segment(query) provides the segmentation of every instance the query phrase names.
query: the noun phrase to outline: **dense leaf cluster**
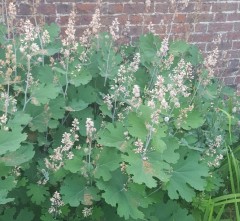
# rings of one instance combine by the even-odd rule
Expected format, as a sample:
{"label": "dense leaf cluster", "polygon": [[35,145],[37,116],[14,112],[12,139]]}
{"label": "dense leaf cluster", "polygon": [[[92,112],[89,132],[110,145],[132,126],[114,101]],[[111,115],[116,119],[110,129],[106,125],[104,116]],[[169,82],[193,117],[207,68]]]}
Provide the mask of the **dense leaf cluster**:
{"label": "dense leaf cluster", "polygon": [[[59,39],[59,28],[52,24],[43,28],[49,32],[51,41],[38,53],[24,56],[19,49],[21,44],[21,38],[7,39],[4,26],[0,27],[0,83],[1,87],[0,108],[0,116],[7,116],[7,122],[1,121],[0,140],[0,220],[48,221],[55,220],[67,220],[76,221],[85,220],[98,221],[143,220],[160,221],[181,220],[188,221],[201,219],[201,210],[194,207],[193,201],[201,201],[203,194],[214,195],[221,186],[221,177],[211,164],[220,154],[224,156],[226,152],[225,145],[234,143],[238,141],[237,117],[234,107],[238,109],[233,90],[224,88],[217,80],[209,78],[209,71],[203,64],[203,58],[196,47],[181,41],[171,42],[166,54],[161,54],[162,40],[151,34],[142,35],[134,45],[116,45],[109,33],[100,33],[97,38],[92,38],[90,46],[80,45],[67,57],[62,54],[64,47]],[[58,162],[62,165],[55,171],[46,165],[46,159],[50,161],[57,148],[63,146],[63,133],[71,133],[70,139],[73,143],[71,149],[72,157],[64,157]],[[13,53],[16,57],[16,62],[5,63],[9,45],[13,45]],[[71,129],[74,118],[79,121],[78,139],[74,139]],[[89,138],[86,126],[87,119],[92,119],[96,130]],[[56,191],[60,193],[61,200],[65,203],[58,208],[51,200]],[[221,140],[215,151],[209,152],[220,135]],[[219,110],[223,110],[231,115],[231,126],[223,111]],[[55,214],[49,211],[50,206],[56,206]],[[13,72],[8,75],[9,67]],[[80,58],[85,54],[85,59]]]}

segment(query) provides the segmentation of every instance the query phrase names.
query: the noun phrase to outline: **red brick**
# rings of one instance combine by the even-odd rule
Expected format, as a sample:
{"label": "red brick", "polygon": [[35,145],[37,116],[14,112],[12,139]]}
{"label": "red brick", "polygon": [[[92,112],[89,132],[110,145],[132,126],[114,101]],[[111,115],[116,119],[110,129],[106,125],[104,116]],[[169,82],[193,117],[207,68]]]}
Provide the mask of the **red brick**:
{"label": "red brick", "polygon": [[67,25],[69,17],[70,16],[60,16],[59,21],[60,25],[62,26]]}
{"label": "red brick", "polygon": [[[189,32],[190,28],[190,24],[173,24],[172,27],[172,33],[175,34],[181,34],[179,33],[186,34],[184,33]],[[168,31],[170,31],[171,26],[169,24]]]}
{"label": "red brick", "polygon": [[47,15],[55,15],[56,13],[56,8],[54,4],[42,4],[37,8],[37,12],[40,14]]}
{"label": "red brick", "polygon": [[219,43],[220,44],[215,45],[211,43],[208,43],[207,46],[207,51],[211,51],[215,49],[216,47],[220,48],[218,49],[224,51],[231,50],[232,46],[232,42],[231,41],[223,42],[223,41]]}
{"label": "red brick", "polygon": [[174,21],[174,23],[184,23],[186,20],[186,14],[176,14]]}
{"label": "red brick", "polygon": [[239,41],[233,41],[232,44],[232,49],[235,50],[240,49],[240,38]]}
{"label": "red brick", "polygon": [[[102,3],[106,2],[107,3],[115,3],[118,1],[114,0],[102,0]],[[130,1],[128,0],[121,0],[117,2],[125,3],[128,3]],[[96,0],[91,0],[94,1],[96,2]]]}
{"label": "red brick", "polygon": [[135,14],[144,13],[145,11],[145,4],[141,4],[133,3],[134,4],[127,3],[129,4],[124,4],[124,8],[123,12],[126,13],[131,14]]}
{"label": "red brick", "polygon": [[239,68],[239,59],[232,59],[234,60],[230,60],[228,63],[228,68],[230,68],[234,69],[234,68],[238,70]]}
{"label": "red brick", "polygon": [[199,49],[200,51],[204,53],[205,51],[206,53],[206,43],[197,43],[193,42],[195,46],[196,45]]}
{"label": "red brick", "polygon": [[51,16],[45,16],[45,21],[47,24],[54,23],[55,23],[57,19],[55,15]]}
{"label": "red brick", "polygon": [[212,14],[202,13],[198,15],[198,22],[208,22],[213,21],[214,15]]}
{"label": "red brick", "polygon": [[235,82],[233,83],[238,84],[238,90],[240,89],[239,87],[240,87],[239,83],[240,85],[240,76],[236,76]]}
{"label": "red brick", "polygon": [[118,18],[119,23],[121,24],[125,24],[127,21],[127,16],[123,15],[115,16],[108,16],[104,15],[102,16],[101,17],[101,23],[106,26],[110,26],[111,25],[113,20],[116,18]]}
{"label": "red brick", "polygon": [[18,15],[32,15],[32,11],[33,13],[32,8],[29,4],[20,4],[20,6],[18,8]]}
{"label": "red brick", "polygon": [[227,21],[239,21],[240,19],[240,13],[229,13],[227,17]]}
{"label": "red brick", "polygon": [[200,3],[200,11],[205,13],[208,12],[206,13],[210,12],[211,6],[212,4],[208,2],[206,3]]}
{"label": "red brick", "polygon": [[154,29],[156,32],[156,34],[161,35],[166,35],[166,33],[167,27],[163,25],[156,25],[155,24]]}
{"label": "red brick", "polygon": [[212,42],[214,37],[213,36],[212,34],[191,34],[189,40],[192,42]]}
{"label": "red brick", "polygon": [[46,3],[74,3],[77,1],[73,0],[46,0]]}
{"label": "red brick", "polygon": [[227,34],[227,38],[230,40],[239,40],[240,38],[240,32],[228,32]]}
{"label": "red brick", "polygon": [[77,3],[75,6],[75,7],[77,14],[81,14],[79,15],[86,14],[94,14],[97,5],[96,4],[82,3]]}
{"label": "red brick", "polygon": [[92,15],[81,15],[79,16],[78,16],[76,20],[76,24],[83,25],[89,25],[91,23],[92,19]]}
{"label": "red brick", "polygon": [[208,32],[214,32],[212,33],[219,32],[228,32],[233,30],[233,23],[210,23],[208,27]]}
{"label": "red brick", "polygon": [[141,15],[129,15],[129,18],[130,24],[142,24],[143,20],[143,16]]}
{"label": "red brick", "polygon": [[130,32],[131,36],[138,36],[142,34],[143,33],[143,29],[142,26],[130,26]]}
{"label": "red brick", "polygon": [[57,7],[57,13],[62,14],[70,14],[73,8],[72,5],[68,4],[58,4]]}
{"label": "red brick", "polygon": [[144,18],[145,24],[149,24],[151,22],[153,24],[161,24],[163,19],[164,19],[164,16],[161,14],[158,14],[154,15],[144,15]]}
{"label": "red brick", "polygon": [[169,6],[170,8],[169,4],[165,3],[157,3],[155,6],[155,12],[158,13],[168,13],[169,11]]}
{"label": "red brick", "polygon": [[122,5],[124,4],[118,3],[114,4],[109,4],[108,7],[108,13],[111,14],[116,14],[123,13],[124,6]]}
{"label": "red brick", "polygon": [[240,50],[239,49],[237,50],[233,50],[228,52],[230,58],[232,59],[239,58],[240,56]]}
{"label": "red brick", "polygon": [[190,1],[189,2],[188,4],[186,8],[185,6],[181,11],[182,12],[186,12],[191,13],[196,11],[196,5],[197,7],[196,3],[194,3]]}
{"label": "red brick", "polygon": [[[132,2],[141,3],[145,3],[146,0],[132,0]],[[128,2],[130,1],[125,1]]]}
{"label": "red brick", "polygon": [[78,36],[82,36],[82,35],[84,31],[84,29],[85,31],[87,27],[79,27],[81,28],[77,28],[76,31],[76,35]]}
{"label": "red brick", "polygon": [[213,3],[212,6],[212,11],[215,12],[231,11],[236,11],[238,8],[238,4],[237,2],[233,3],[219,2],[215,3]]}
{"label": "red brick", "polygon": [[236,77],[229,77],[231,76],[223,78],[224,84],[227,85],[233,85],[235,83]]}
{"label": "red brick", "polygon": [[238,22],[234,22],[234,31],[240,31],[240,21]]}
{"label": "red brick", "polygon": [[214,16],[214,21],[219,22],[225,22],[227,19],[227,14],[221,13],[216,13]]}
{"label": "red brick", "polygon": [[205,33],[206,32],[208,28],[208,24],[203,23],[205,24],[196,23],[194,26],[194,32],[198,32]]}

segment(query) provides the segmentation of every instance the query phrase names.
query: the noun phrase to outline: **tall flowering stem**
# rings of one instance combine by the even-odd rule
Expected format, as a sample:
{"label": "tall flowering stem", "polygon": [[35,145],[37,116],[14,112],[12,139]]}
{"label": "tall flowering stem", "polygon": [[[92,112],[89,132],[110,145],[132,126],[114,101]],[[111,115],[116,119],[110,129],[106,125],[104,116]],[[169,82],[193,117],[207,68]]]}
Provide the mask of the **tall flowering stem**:
{"label": "tall flowering stem", "polygon": [[75,24],[75,20],[76,14],[74,10],[73,10],[70,15],[69,17],[68,24],[66,31],[65,30],[66,37],[62,39],[62,43],[63,47],[61,51],[62,55],[63,54],[65,61],[66,62],[61,62],[61,63],[65,69],[65,76],[66,84],[64,92],[64,97],[66,97],[69,84],[69,64],[72,60],[73,58],[69,56],[72,54],[77,50],[78,44],[75,37],[75,31],[76,33]]}
{"label": "tall flowering stem", "polygon": [[31,75],[30,72],[30,62],[31,58],[30,55],[27,59],[27,69],[26,84],[24,94],[24,101],[23,112],[25,109],[27,104],[30,100],[28,97],[28,90],[30,81],[29,76]]}
{"label": "tall flowering stem", "polygon": [[94,127],[94,123],[92,119],[91,118],[87,118],[86,121],[86,133],[87,137],[86,142],[88,145],[88,161],[87,159],[88,163],[90,169],[91,164],[91,160],[92,148],[92,142],[94,138],[94,133],[96,132],[96,128]]}
{"label": "tall flowering stem", "polygon": [[60,209],[60,207],[64,205],[64,203],[61,198],[60,193],[56,191],[53,196],[54,197],[50,198],[51,203],[51,207],[49,208],[48,212],[54,216],[54,219],[58,217],[57,216],[61,214],[63,212]]}

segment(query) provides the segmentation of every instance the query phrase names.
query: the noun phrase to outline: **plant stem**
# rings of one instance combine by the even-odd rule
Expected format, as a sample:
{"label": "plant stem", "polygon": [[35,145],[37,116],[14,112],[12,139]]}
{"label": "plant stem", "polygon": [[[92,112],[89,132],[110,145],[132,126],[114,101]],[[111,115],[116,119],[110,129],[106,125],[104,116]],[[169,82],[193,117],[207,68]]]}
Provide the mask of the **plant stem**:
{"label": "plant stem", "polygon": [[148,149],[149,145],[150,142],[152,138],[152,134],[153,130],[152,127],[153,129],[153,122],[151,126],[151,127],[147,136],[147,137],[145,145],[144,150],[142,154],[142,158],[145,157],[147,149]]}
{"label": "plant stem", "polygon": [[31,58],[27,58],[27,72],[26,81],[26,85],[24,93],[24,102],[23,111],[25,110],[26,106],[30,99],[28,99],[27,92],[28,92],[29,84],[28,80],[29,80],[28,76],[30,73],[30,62]]}
{"label": "plant stem", "polygon": [[106,74],[104,82],[104,86],[106,86],[108,72],[109,64],[110,50],[112,46],[112,40],[109,47],[108,55],[106,63],[107,63],[106,66],[107,66],[106,69],[106,73],[104,74]]}
{"label": "plant stem", "polygon": [[66,85],[64,93],[64,98],[66,98],[68,88],[69,82],[68,73],[69,69],[68,71],[69,67],[69,60],[67,57],[66,62],[66,74],[65,75]]}

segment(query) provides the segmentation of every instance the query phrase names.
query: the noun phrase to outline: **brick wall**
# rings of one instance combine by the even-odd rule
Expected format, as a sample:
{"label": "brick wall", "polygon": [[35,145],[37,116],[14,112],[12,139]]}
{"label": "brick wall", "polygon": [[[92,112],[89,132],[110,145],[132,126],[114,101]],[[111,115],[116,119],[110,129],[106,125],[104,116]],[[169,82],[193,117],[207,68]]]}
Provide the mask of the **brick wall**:
{"label": "brick wall", "polygon": [[[221,76],[225,83],[231,85],[236,85],[240,88],[240,20],[240,0],[189,0],[188,7],[182,7],[184,4],[179,4],[176,12],[174,5],[170,4],[171,0],[151,0],[151,6],[146,8],[146,0],[102,0],[101,5],[101,18],[102,24],[106,26],[110,25],[113,19],[117,17],[122,27],[128,19],[130,22],[130,36],[132,40],[143,32],[147,31],[147,27],[151,21],[157,34],[163,37],[171,31],[173,38],[181,38],[197,45],[201,50],[205,54],[209,53],[216,45],[212,42],[221,34],[221,40],[219,44],[219,48],[221,53],[217,72],[218,76]],[[98,0],[33,0],[39,2],[37,9],[37,13],[42,15],[46,22],[57,22],[63,27],[67,25],[68,17],[74,3],[77,14],[76,25],[78,35],[80,35],[90,22],[93,14],[98,5]],[[32,14],[30,0],[15,0],[18,6],[18,14],[21,16],[28,16]],[[10,2],[10,0],[3,0],[6,2]]]}

